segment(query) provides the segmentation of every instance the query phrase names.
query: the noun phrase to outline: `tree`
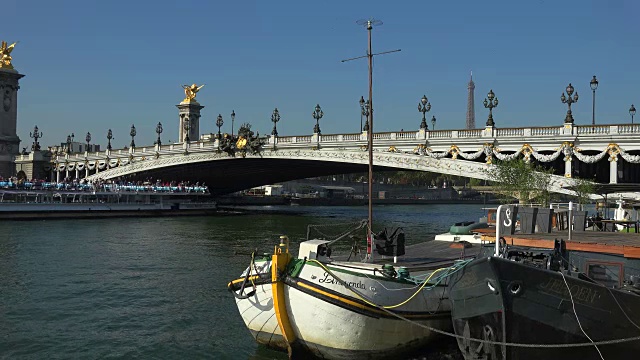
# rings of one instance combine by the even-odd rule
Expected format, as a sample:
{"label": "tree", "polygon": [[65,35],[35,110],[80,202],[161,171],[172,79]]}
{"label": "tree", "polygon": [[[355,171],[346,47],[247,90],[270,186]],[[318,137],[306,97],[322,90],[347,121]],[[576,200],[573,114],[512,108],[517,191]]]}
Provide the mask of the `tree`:
{"label": "tree", "polygon": [[593,194],[595,191],[595,186],[593,182],[582,178],[574,178],[575,184],[573,188],[576,194],[577,200],[578,198],[578,203],[582,206],[591,202],[591,199],[589,195]]}
{"label": "tree", "polygon": [[551,195],[549,188],[551,181],[552,170],[536,165],[521,158],[508,161],[497,161],[487,172],[491,185],[497,189],[498,195],[504,202],[510,202],[515,197],[520,203],[539,202],[544,206],[549,204],[551,200]]}

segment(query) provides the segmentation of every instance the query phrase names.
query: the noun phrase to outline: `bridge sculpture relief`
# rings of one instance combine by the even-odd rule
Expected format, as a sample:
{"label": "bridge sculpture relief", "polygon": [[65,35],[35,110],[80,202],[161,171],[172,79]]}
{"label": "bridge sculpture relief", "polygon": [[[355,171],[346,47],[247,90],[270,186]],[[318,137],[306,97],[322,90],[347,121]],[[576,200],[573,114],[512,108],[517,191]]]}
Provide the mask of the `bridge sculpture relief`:
{"label": "bridge sculpture relief", "polygon": [[[567,124],[561,127],[511,128],[499,129],[491,127],[485,129],[374,133],[374,163],[378,166],[400,169],[409,169],[487,179],[487,170],[495,160],[511,160],[521,156],[527,161],[535,161],[557,167],[552,180],[552,191],[563,193],[572,193],[565,188],[573,184],[573,167],[578,163],[593,164],[607,158],[609,170],[609,182],[616,183],[620,174],[617,162],[622,158],[628,167],[640,163],[640,125],[613,125],[579,126]],[[273,136],[261,138],[252,135],[243,143],[251,142],[253,150],[240,153],[225,151],[229,144],[229,139],[213,137],[198,141],[115,150],[93,153],[76,154],[56,153],[52,159],[53,178],[58,180],[67,176],[91,179],[111,179],[133,174],[139,174],[156,169],[183,166],[189,164],[233,159],[256,158],[266,161],[270,159],[289,159],[315,161],[321,167],[323,162],[362,164],[367,164],[366,133],[353,134],[312,135],[279,137]],[[240,143],[234,138],[235,147]]]}

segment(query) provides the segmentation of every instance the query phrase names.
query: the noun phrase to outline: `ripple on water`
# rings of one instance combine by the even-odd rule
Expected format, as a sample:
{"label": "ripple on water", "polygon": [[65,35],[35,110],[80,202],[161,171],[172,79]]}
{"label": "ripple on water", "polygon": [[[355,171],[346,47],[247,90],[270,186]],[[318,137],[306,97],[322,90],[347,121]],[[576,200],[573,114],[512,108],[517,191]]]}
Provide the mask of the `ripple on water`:
{"label": "ripple on water", "polygon": [[[1,222],[0,238],[0,358],[43,359],[93,358],[220,359],[286,359],[286,355],[257,346],[242,322],[233,298],[226,290],[227,282],[241,273],[249,261],[248,255],[234,255],[234,251],[249,252],[256,248],[260,252],[270,252],[281,234],[288,234],[294,245],[306,235],[306,225],[366,218],[366,207],[303,208],[303,215],[257,215],[222,217],[191,217],[187,218],[71,220],[32,222]],[[475,219],[483,214],[479,207],[462,207],[440,205],[433,207],[386,207],[377,210],[377,224],[405,227],[410,241],[444,231],[455,221]]]}

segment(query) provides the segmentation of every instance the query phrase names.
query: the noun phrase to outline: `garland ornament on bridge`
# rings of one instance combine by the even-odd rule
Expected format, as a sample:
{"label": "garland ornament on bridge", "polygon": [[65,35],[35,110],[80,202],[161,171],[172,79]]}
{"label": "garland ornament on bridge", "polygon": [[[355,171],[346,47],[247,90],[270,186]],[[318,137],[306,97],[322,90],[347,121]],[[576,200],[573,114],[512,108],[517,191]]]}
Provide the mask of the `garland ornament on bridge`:
{"label": "garland ornament on bridge", "polygon": [[[636,164],[640,163],[640,155],[634,155],[629,153],[618,145],[613,143],[608,145],[603,151],[595,155],[589,155],[583,154],[581,148],[574,148],[574,144],[570,142],[563,142],[561,146],[554,149],[554,152],[550,154],[542,154],[528,143],[523,144],[521,148],[514,152],[509,154],[503,153],[501,149],[493,147],[493,144],[485,143],[481,149],[471,153],[465,153],[456,145],[451,145],[450,150],[439,152],[435,152],[430,148],[423,144],[418,145],[412,152],[419,155],[428,156],[435,159],[440,159],[445,158],[450,155],[454,161],[459,157],[466,160],[475,160],[484,154],[487,158],[486,163],[491,164],[491,159],[494,155],[498,160],[505,161],[511,161],[518,158],[521,154],[526,162],[530,161],[531,157],[540,162],[546,163],[554,161],[562,154],[564,162],[571,161],[573,155],[580,161],[586,163],[595,163],[601,160],[605,155],[609,154],[609,161],[616,161],[619,154],[625,161]],[[399,152],[395,147],[391,147],[388,152]]]}

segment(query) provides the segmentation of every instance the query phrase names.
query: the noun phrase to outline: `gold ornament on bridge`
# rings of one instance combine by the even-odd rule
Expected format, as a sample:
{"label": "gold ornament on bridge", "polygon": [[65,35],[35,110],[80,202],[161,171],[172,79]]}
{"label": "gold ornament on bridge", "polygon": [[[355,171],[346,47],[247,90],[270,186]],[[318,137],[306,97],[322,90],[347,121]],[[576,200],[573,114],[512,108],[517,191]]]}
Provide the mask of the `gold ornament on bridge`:
{"label": "gold ornament on bridge", "polygon": [[240,135],[236,143],[236,148],[240,150],[244,149],[246,147],[247,143],[247,139]]}
{"label": "gold ornament on bridge", "polygon": [[204,84],[198,87],[195,83],[191,85],[182,85],[183,88],[185,93],[185,99],[182,101],[187,103],[192,102],[198,102],[195,100],[197,92],[201,89],[201,88],[205,86]]}
{"label": "gold ornament on bridge", "polygon": [[0,69],[14,69],[12,62],[11,52],[12,52],[17,42],[12,43],[14,44],[8,45],[6,41],[2,41],[0,47]]}

